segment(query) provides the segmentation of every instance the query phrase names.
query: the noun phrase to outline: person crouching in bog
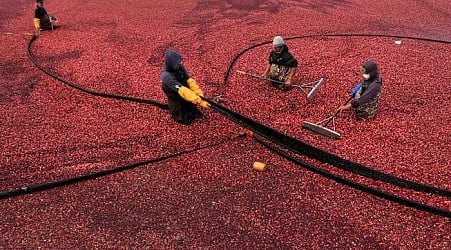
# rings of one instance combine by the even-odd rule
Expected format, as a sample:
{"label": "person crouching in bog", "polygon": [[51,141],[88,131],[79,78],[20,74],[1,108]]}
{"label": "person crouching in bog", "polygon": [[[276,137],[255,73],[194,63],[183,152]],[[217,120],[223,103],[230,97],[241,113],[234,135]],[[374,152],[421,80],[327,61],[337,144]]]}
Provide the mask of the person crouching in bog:
{"label": "person crouching in bog", "polygon": [[168,99],[168,103],[169,111],[173,119],[179,123],[189,125],[197,118],[201,117],[202,115],[197,106],[204,108],[209,108],[210,104],[201,98],[204,94],[196,82],[189,74],[182,63],[182,56],[177,52],[173,50],[167,50],[165,56],[165,65],[161,75],[162,87],[163,92],[165,93]]}
{"label": "person crouching in bog", "polygon": [[43,0],[37,0],[34,18],[33,17],[33,22],[35,29],[35,35],[39,37],[41,30],[53,30],[54,28],[54,24],[56,23],[57,19],[53,16],[48,14],[44,7],[44,5]]}

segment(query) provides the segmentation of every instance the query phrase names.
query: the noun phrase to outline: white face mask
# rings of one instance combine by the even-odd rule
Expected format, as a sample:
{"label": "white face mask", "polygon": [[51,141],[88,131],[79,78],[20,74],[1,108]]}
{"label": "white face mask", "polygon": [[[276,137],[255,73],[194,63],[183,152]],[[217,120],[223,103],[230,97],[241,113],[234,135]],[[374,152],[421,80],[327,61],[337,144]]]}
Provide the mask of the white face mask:
{"label": "white face mask", "polygon": [[364,74],[362,75],[365,80],[368,80],[370,77],[370,75],[368,74]]}

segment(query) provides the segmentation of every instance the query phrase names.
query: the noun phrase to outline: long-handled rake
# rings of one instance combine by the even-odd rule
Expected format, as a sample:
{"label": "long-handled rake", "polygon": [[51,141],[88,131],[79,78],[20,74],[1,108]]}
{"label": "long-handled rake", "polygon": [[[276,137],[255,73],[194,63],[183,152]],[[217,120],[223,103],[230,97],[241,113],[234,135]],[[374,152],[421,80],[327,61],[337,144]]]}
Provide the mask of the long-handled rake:
{"label": "long-handled rake", "polygon": [[[342,110],[337,110],[333,115],[317,123],[305,122],[303,123],[302,127],[310,130],[317,133],[336,139],[340,139],[340,135],[339,133],[334,130],[336,130],[335,123],[335,119],[340,112]],[[333,129],[326,128],[331,121],[333,125]],[[343,104],[345,105],[351,100],[352,100],[353,96],[351,95],[347,101]],[[324,123],[323,126],[319,124]]]}
{"label": "long-handled rake", "polygon": [[[324,83],[324,78],[312,82],[301,84],[293,84],[290,86],[300,88],[306,95],[308,102],[310,102],[315,95],[319,89]],[[275,83],[281,84],[285,83],[280,81],[275,80],[265,77],[250,73],[249,73],[242,71],[237,71],[237,73],[244,74],[248,76],[268,81]],[[307,93],[304,89],[309,89],[311,90]]]}

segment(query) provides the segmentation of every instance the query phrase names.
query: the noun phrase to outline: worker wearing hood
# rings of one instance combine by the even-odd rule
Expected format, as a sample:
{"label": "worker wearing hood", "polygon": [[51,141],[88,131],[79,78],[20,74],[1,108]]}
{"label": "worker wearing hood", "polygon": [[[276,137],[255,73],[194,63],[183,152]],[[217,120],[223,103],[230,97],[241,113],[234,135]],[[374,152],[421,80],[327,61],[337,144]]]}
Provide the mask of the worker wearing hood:
{"label": "worker wearing hood", "polygon": [[207,101],[202,100],[203,92],[197,84],[195,80],[191,77],[185,68],[182,63],[183,58],[179,53],[173,50],[167,50],[165,57],[165,65],[161,75],[162,87],[163,92],[165,93],[168,99],[168,105],[171,116],[178,122],[189,126],[194,120],[203,114],[198,110],[197,105],[208,109],[210,105]]}
{"label": "worker wearing hood", "polygon": [[[288,47],[285,43],[284,39],[280,36],[273,37],[273,48],[270,53],[269,57],[269,61],[267,66],[263,75],[264,77],[268,77],[276,82],[272,82],[272,86],[277,86],[283,90],[287,90],[291,89],[292,79],[296,71],[298,64],[297,60],[294,57],[289,51]],[[283,82],[282,84],[279,82]]]}
{"label": "worker wearing hood", "polygon": [[381,95],[382,83],[382,79],[379,74],[378,65],[373,61],[369,60],[369,61],[364,62],[360,68],[362,75],[363,81],[355,88],[353,92],[354,98],[351,103],[341,106],[338,110],[354,109],[357,117],[360,120],[367,120],[373,118],[376,114],[378,110],[378,106],[380,99]]}

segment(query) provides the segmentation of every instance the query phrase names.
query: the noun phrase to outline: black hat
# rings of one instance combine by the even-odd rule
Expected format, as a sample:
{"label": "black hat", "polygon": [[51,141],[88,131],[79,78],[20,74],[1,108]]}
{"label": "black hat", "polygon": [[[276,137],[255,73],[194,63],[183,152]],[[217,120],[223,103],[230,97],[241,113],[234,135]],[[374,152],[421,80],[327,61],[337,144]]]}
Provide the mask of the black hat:
{"label": "black hat", "polygon": [[43,3],[43,0],[37,0],[37,3]]}

